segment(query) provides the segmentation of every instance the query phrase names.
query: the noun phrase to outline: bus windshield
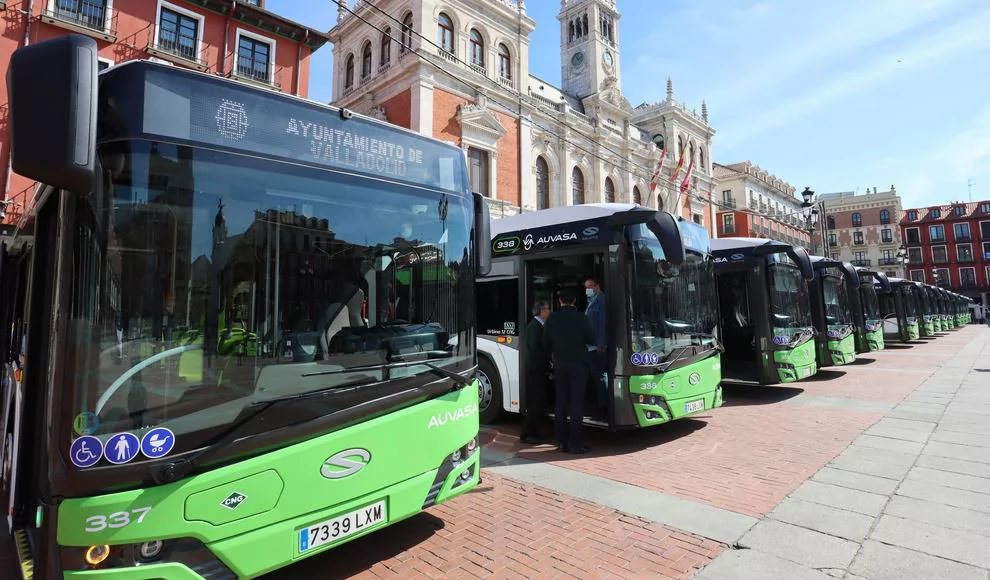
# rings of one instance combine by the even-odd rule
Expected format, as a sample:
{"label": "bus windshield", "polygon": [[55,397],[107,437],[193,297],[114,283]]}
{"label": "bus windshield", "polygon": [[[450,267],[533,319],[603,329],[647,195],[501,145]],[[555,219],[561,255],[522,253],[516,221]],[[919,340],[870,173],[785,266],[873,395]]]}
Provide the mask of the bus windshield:
{"label": "bus windshield", "polygon": [[878,296],[874,288],[870,287],[862,287],[861,292],[862,301],[864,312],[864,316],[867,321],[876,321],[880,319],[880,313]]}
{"label": "bus windshield", "polygon": [[75,241],[71,352],[66,357],[64,396],[76,410],[95,413],[96,436],[154,426],[169,427],[175,434],[175,453],[204,446],[251,405],[323,390],[327,396],[248,424],[242,436],[284,427],[366,404],[438,379],[431,366],[464,372],[473,365],[471,237],[471,200],[440,190],[173,144],[135,140],[101,145],[100,158],[108,177],[79,222]]}
{"label": "bus windshield", "polygon": [[918,312],[918,304],[915,295],[910,286],[903,286],[901,292],[903,297],[906,316],[911,317],[917,316]]}
{"label": "bus windshield", "polygon": [[711,346],[714,342],[714,335],[717,323],[717,303],[713,290],[715,286],[713,265],[710,257],[688,250],[686,260],[676,268],[668,263],[658,240],[645,226],[637,226],[634,230],[631,250],[633,254],[629,297],[631,339],[636,352],[657,352],[666,363],[676,349],[693,346]]}
{"label": "bus windshield", "polygon": [[810,328],[812,324],[810,314],[809,290],[797,266],[788,263],[775,261],[768,264],[768,273],[770,285],[770,300],[774,335],[782,335],[798,329]]}
{"label": "bus windshield", "polygon": [[826,319],[828,325],[842,325],[851,324],[851,314],[849,308],[850,301],[846,284],[843,278],[832,275],[826,275],[822,278]]}

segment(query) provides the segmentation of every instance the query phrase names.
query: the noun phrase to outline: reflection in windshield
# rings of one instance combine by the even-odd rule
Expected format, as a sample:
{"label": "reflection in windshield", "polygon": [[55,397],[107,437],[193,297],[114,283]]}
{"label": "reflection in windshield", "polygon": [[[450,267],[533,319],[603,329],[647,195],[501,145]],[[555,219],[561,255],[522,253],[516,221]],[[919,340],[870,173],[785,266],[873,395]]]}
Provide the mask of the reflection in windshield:
{"label": "reflection in windshield", "polygon": [[822,278],[824,297],[824,302],[826,313],[826,320],[828,325],[846,325],[852,323],[851,312],[849,306],[850,302],[847,287],[843,278],[830,275],[826,275]]}
{"label": "reflection in windshield", "polygon": [[797,330],[811,327],[809,292],[807,284],[796,266],[780,262],[775,262],[768,265],[768,272],[770,284],[770,301],[773,319],[774,335],[785,334]]}
{"label": "reflection in windshield", "polygon": [[666,261],[658,240],[645,226],[639,226],[638,239],[631,244],[633,252],[630,300],[630,325],[635,352],[657,352],[662,360],[667,359],[676,348],[712,345],[717,321],[717,308],[713,265],[710,258],[689,250],[685,262],[675,268]]}
{"label": "reflection in windshield", "polygon": [[875,289],[871,287],[861,288],[861,294],[865,320],[872,323],[877,322],[880,318],[879,300]]}
{"label": "reflection in windshield", "polygon": [[101,152],[105,166],[117,169],[94,204],[95,216],[81,222],[76,243],[73,353],[67,360],[74,409],[98,413],[98,435],[156,425],[171,427],[181,450],[196,447],[253,403],[330,388],[333,394],[310,406],[311,417],[328,414],[411,387],[407,381],[431,382],[438,379],[429,366],[391,363],[423,360],[458,372],[470,368],[474,341],[469,332],[473,273],[469,270],[471,210],[467,199],[439,191],[408,188],[382,181],[165,144],[138,142],[108,144]]}
{"label": "reflection in windshield", "polygon": [[915,294],[909,286],[902,286],[901,291],[903,298],[906,316],[911,317],[916,317],[918,314],[918,303]]}

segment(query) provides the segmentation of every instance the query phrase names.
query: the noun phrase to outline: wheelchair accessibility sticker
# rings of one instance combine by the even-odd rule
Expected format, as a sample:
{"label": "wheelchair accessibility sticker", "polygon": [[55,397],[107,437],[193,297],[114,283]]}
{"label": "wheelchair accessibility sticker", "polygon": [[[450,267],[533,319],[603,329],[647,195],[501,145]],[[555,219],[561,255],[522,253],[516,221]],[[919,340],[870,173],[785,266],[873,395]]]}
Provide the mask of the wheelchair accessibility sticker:
{"label": "wheelchair accessibility sticker", "polygon": [[100,459],[103,453],[103,446],[101,442],[98,438],[87,435],[75,439],[70,446],[70,459],[74,465],[80,468],[87,468],[96,464]]}

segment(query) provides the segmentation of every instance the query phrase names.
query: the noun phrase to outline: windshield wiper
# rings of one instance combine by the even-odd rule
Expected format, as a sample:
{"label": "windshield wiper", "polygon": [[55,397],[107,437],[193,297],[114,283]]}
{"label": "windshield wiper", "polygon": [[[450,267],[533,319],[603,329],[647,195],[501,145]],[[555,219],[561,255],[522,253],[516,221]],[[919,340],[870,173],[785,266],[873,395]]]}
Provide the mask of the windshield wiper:
{"label": "windshield wiper", "polygon": [[310,398],[324,397],[336,390],[381,383],[380,379],[373,377],[362,377],[362,378],[324,389],[277,398],[254,401],[248,407],[259,407],[250,411],[240,420],[233,424],[220,434],[215,440],[200,451],[191,456],[157,466],[152,473],[153,480],[159,484],[171,483],[184,477],[190,473],[204,461],[215,455],[234,441],[242,426],[275,406]]}

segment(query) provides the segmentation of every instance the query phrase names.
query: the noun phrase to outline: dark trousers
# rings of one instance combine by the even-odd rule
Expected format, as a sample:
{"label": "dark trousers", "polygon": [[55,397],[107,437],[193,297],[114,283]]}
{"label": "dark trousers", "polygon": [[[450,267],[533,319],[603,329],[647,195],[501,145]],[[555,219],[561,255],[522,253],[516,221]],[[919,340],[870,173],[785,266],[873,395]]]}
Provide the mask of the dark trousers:
{"label": "dark trousers", "polygon": [[591,363],[589,380],[590,386],[590,393],[593,403],[600,409],[607,409],[607,384],[604,380],[606,363],[605,353],[600,353],[596,351],[590,351],[589,356]]}
{"label": "dark trousers", "polygon": [[544,368],[538,371],[527,371],[525,387],[525,415],[524,424],[520,438],[541,438],[541,422],[545,415],[545,408],[547,399],[548,381],[547,372]]}
{"label": "dark trousers", "polygon": [[580,364],[560,362],[554,362],[554,375],[556,399],[555,415],[556,438],[560,446],[574,449],[581,446],[581,434],[584,411],[584,401],[589,370],[587,366]]}

